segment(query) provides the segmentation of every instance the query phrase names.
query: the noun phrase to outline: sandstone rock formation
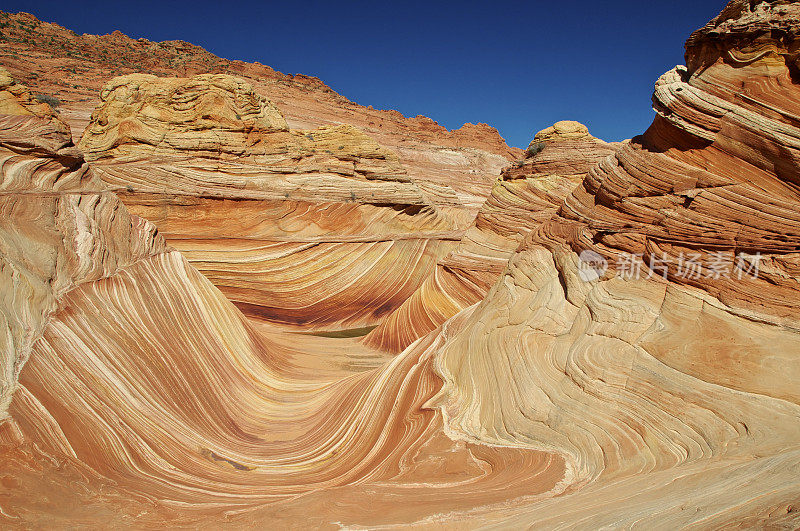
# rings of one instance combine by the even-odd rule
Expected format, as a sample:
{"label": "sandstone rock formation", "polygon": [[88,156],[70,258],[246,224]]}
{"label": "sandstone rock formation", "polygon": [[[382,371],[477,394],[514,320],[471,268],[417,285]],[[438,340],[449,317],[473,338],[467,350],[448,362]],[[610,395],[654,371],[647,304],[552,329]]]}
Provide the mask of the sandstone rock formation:
{"label": "sandstone rock formation", "polygon": [[557,452],[565,458],[571,484],[580,488],[577,493],[520,509],[502,525],[545,527],[575,523],[588,526],[797,526],[800,397],[796,390],[800,335],[795,310],[800,302],[797,265],[800,247],[797,226],[800,131],[798,122],[797,33],[800,28],[800,5],[781,2],[736,2],[687,41],[687,67],[677,67],[657,82],[653,102],[658,114],[650,129],[598,164],[564,202],[555,215],[530,233],[509,262],[509,267],[482,302],[464,312],[461,329],[442,348],[434,363],[446,384],[432,404],[439,405],[453,432],[467,439]]}
{"label": "sandstone rock formation", "polygon": [[279,111],[242,80],[225,75],[201,75],[190,78],[163,78],[136,74],[113,79],[103,88],[100,104],[79,144],[98,175],[116,192],[131,211],[154,222],[161,234],[247,314],[271,320],[329,329],[351,329],[371,326],[407,298],[460,236],[453,221],[429,202],[423,191],[411,182],[396,155],[350,125],[324,126],[314,130],[290,131]]}
{"label": "sandstone rock formation", "polygon": [[505,170],[494,186],[491,194],[457,248],[440,261],[435,270],[413,294],[364,339],[366,344],[379,349],[397,353],[417,339],[432,331],[460,311],[480,301],[503,272],[509,259],[527,234],[552,215],[575,186],[579,184],[592,166],[617,150],[617,144],[609,144],[591,136],[584,125],[570,121],[562,121],[536,134],[525,158]]}
{"label": "sandstone rock formation", "polygon": [[199,74],[228,74],[245,80],[280,109],[292,129],[314,129],[321,126],[353,125],[396,153],[408,175],[426,194],[428,199],[459,222],[459,230],[465,230],[488,195],[498,172],[511,161],[521,156],[523,150],[509,147],[494,128],[484,124],[466,124],[461,128],[450,131],[429,118],[422,116],[407,118],[397,111],[376,109],[359,105],[336,93],[319,79],[303,75],[286,75],[259,63],[247,63],[218,57],[198,46],[182,41],[152,42],[146,39],[132,39],[117,31],[107,35],[79,35],[56,24],[44,22],[27,13],[0,13],[0,61],[12,74],[32,87],[32,91],[57,99],[60,114],[69,125],[76,140],[80,138],[99,102],[98,94],[108,80],[120,75],[144,72],[162,77],[192,77]]}
{"label": "sandstone rock formation", "polygon": [[86,282],[96,281],[121,268],[165,249],[163,241],[155,236],[155,227],[141,219],[132,219],[82,161],[81,153],[72,145],[67,125],[62,123],[48,105],[36,102],[25,86],[15,82],[6,70],[0,68],[0,100],[2,104],[0,142],[3,146],[0,192],[0,232],[0,276],[3,292],[0,316],[3,332],[2,381],[0,385],[0,417],[6,418],[19,373],[52,314],[58,310],[65,293]]}
{"label": "sandstone rock formation", "polygon": [[254,155],[262,135],[288,131],[285,119],[272,103],[257,95],[251,86],[239,79],[222,75],[200,75],[192,79],[170,78],[160,79],[152,75],[134,74],[115,78],[104,86],[100,95],[102,106],[95,112],[80,146],[90,159],[141,153],[151,155],[172,154],[176,151],[231,158]]}
{"label": "sandstone rock formation", "polygon": [[[51,107],[46,103],[40,102],[33,97],[24,85],[17,83],[6,69],[0,69],[0,99],[0,110],[2,114],[13,115],[32,115],[42,117],[48,116],[53,118],[56,114]],[[66,128],[66,124],[62,124],[61,130]]]}
{"label": "sandstone rock formation", "polygon": [[[439,414],[421,408],[441,385],[430,368],[438,342],[433,338],[413,353],[371,370],[345,365],[335,369],[324,352],[301,350],[321,343],[280,340],[278,330],[249,322],[210,282],[164,242],[151,223],[132,215],[95,175],[71,143],[65,127],[52,116],[20,114],[0,116],[0,153],[2,173],[2,321],[12,359],[3,359],[3,421],[0,425],[3,497],[0,521],[4,527],[67,527],[79,522],[93,526],[245,526],[274,524],[325,526],[343,520],[361,524],[401,523],[550,490],[564,473],[561,459],[544,453],[482,447],[448,439]],[[26,108],[29,94],[12,83],[18,108]],[[398,495],[410,502],[398,506]]]}
{"label": "sandstone rock formation", "polygon": [[[0,76],[0,232],[0,328],[4,343],[0,397],[0,524],[4,527],[304,527],[679,528],[796,528],[800,523],[800,402],[796,387],[800,337],[798,320],[800,139],[797,54],[800,7],[796,3],[735,0],[687,42],[686,65],[659,78],[652,100],[658,116],[646,133],[618,146],[598,142],[574,124],[558,124],[535,139],[523,163],[507,170],[454,256],[464,264],[452,283],[475,279],[475,303],[458,303],[397,356],[386,356],[350,338],[305,336],[271,323],[249,319],[145,220],[129,213],[114,189],[145,210],[147,193],[163,203],[162,221],[178,235],[194,223],[208,231],[237,214],[242,223],[255,217],[290,176],[377,192],[390,185],[422,199],[404,214],[364,200],[350,201],[355,216],[393,226],[445,219],[411,183],[384,173],[393,160],[389,153],[370,162],[373,179],[342,159],[264,118],[272,108],[259,98],[240,100],[189,78],[166,82],[195,87],[194,103],[212,108],[181,121],[182,101],[131,108],[129,82],[97,112],[97,135],[84,138],[92,163],[72,144],[65,124],[2,71]],[[270,214],[261,231],[273,230],[284,217],[297,232],[331,231],[320,219],[320,201],[289,199],[285,216]],[[228,236],[208,239],[202,253],[229,253]],[[194,136],[203,149],[184,154],[176,130]],[[172,218],[182,196],[209,204]],[[252,112],[223,126],[243,101]],[[419,307],[444,308],[422,293]],[[226,78],[225,86],[247,93],[246,87]],[[289,151],[303,156],[282,163]]]}
{"label": "sandstone rock formation", "polygon": [[537,133],[529,146],[528,150],[538,149],[540,143],[569,140],[579,140],[584,139],[589,136],[588,128],[584,125],[578,122],[566,120],[557,122],[553,125]]}

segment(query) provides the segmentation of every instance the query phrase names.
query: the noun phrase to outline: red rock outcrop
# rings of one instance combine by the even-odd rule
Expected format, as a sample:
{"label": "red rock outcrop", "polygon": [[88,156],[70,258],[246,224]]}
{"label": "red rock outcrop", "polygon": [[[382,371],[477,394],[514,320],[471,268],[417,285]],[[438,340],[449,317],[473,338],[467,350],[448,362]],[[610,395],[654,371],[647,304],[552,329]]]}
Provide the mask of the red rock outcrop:
{"label": "red rock outcrop", "polygon": [[418,338],[434,330],[452,316],[481,300],[504,271],[509,259],[527,234],[552,215],[575,186],[579,184],[591,167],[615,151],[619,145],[606,143],[590,135],[586,127],[576,122],[563,121],[536,134],[527,151],[526,157],[505,170],[494,186],[491,194],[456,249],[438,263],[435,270],[413,294],[365,338],[365,344],[389,352],[400,352]]}
{"label": "red rock outcrop", "polygon": [[0,62],[17,78],[29,85],[33,91],[57,98],[61,115],[71,127],[76,140],[80,137],[99,101],[100,90],[109,79],[124,74],[147,73],[159,76],[189,77],[207,73],[232,75],[245,80],[280,109],[292,129],[312,129],[322,126],[352,125],[363,131],[382,145],[397,153],[408,176],[424,190],[430,200],[460,222],[460,230],[468,227],[489,192],[498,172],[511,161],[520,157],[523,150],[508,147],[495,128],[482,124],[466,124],[461,128],[450,131],[425,116],[407,118],[397,111],[375,109],[359,105],[339,95],[317,78],[303,75],[285,75],[265,65],[220,58],[198,46],[182,41],[152,42],[146,39],[132,39],[117,31],[109,35],[79,35],[58,25],[41,21],[26,13],[9,14],[0,12]]}
{"label": "red rock outcrop", "polygon": [[[295,137],[276,120],[259,121],[272,108],[257,97],[245,106],[256,111],[221,128],[235,98],[223,97],[211,127],[199,128],[179,120],[181,106],[134,112],[98,112],[98,138],[84,140],[94,161],[88,165],[69,139],[66,126],[0,71],[0,147],[0,315],[3,337],[0,437],[1,524],[5,527],[222,527],[379,527],[796,528],[800,523],[800,397],[797,392],[800,288],[798,64],[800,4],[735,0],[687,42],[686,63],[658,79],[653,99],[657,115],[647,133],[613,147],[588,138],[576,124],[558,124],[535,139],[523,164],[506,172],[493,200],[515,205],[509,216],[487,206],[472,231],[480,254],[466,270],[490,262],[492,245],[510,258],[482,300],[462,309],[394,357],[383,356],[348,338],[308,337],[249,320],[144,220],[131,214],[108,187],[114,177],[131,181],[133,202],[153,187],[153,149],[164,155],[171,183],[184,188],[264,193],[266,178],[224,170],[216,182],[203,172],[204,163],[265,166],[301,145],[302,156],[279,175],[296,174],[306,158],[314,177],[413,190],[415,180],[371,179],[352,165],[352,173],[321,172],[320,163],[339,168],[337,156]],[[170,135],[150,135],[153,123],[185,127],[204,148],[183,168]],[[556,154],[568,142],[584,144],[578,164]],[[568,176],[584,174],[570,192]],[[601,160],[572,175],[592,157]],[[376,166],[392,166],[387,153]],[[277,154],[265,145],[289,146]]]}
{"label": "red rock outcrop", "polygon": [[137,74],[112,79],[102,90],[101,101],[80,143],[97,174],[116,192],[131,211],[152,221],[163,236],[247,314],[275,321],[327,329],[358,329],[376,325],[381,318],[407,298],[460,236],[455,222],[428,201],[426,194],[412,182],[393,153],[350,125],[326,126],[311,130],[290,131],[279,110],[242,79],[220,74],[180,78],[166,78]]}

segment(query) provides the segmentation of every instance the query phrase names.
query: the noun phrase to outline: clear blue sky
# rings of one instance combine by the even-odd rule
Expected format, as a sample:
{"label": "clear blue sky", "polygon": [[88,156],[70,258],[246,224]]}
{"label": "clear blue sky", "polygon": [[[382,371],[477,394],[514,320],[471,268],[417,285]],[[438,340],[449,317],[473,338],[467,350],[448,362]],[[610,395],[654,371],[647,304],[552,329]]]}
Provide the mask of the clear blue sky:
{"label": "clear blue sky", "polygon": [[718,14],[726,0],[613,1],[581,0],[510,2],[401,2],[239,1],[223,2],[204,0],[185,2],[139,0],[90,2],[70,1],[0,1],[0,10],[33,12],[40,19],[60,24],[79,33],[105,34],[117,29],[132,37],[156,40],[180,39],[195,43],[224,58],[263,62],[280,71],[318,76],[335,90],[358,104],[397,110],[410,117],[421,113],[452,129],[466,122],[485,122],[495,126],[511,145],[526,147],[534,132],[564,118],[584,122],[593,134],[607,140],[621,140],[642,132],[652,120],[650,97],[657,76],[683,61],[683,43],[690,33]]}

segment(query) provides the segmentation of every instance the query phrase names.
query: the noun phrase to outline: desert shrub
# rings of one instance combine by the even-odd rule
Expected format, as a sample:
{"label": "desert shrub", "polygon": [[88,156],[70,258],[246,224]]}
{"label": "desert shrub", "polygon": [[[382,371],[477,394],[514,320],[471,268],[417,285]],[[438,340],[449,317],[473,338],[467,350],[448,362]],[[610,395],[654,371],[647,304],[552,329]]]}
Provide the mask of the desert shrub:
{"label": "desert shrub", "polygon": [[57,98],[53,96],[44,94],[35,94],[34,96],[36,100],[43,103],[47,103],[49,105],[54,108],[60,105],[61,101]]}
{"label": "desert shrub", "polygon": [[543,150],[545,146],[545,142],[532,142],[526,151],[526,157],[532,157],[534,156]]}

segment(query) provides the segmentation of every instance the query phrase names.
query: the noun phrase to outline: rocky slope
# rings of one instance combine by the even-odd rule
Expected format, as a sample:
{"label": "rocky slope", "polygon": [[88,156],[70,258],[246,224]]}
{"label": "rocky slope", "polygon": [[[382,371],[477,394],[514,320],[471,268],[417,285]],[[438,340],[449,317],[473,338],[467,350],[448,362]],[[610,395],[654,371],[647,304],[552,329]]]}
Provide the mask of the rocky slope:
{"label": "rocky slope", "polygon": [[[393,357],[348,338],[305,336],[245,316],[146,221],[130,213],[110,187],[126,191],[133,206],[155,187],[160,157],[173,182],[195,200],[194,188],[262,194],[275,178],[224,170],[229,164],[282,167],[277,183],[308,165],[315,178],[413,189],[417,184],[392,171],[393,156],[353,132],[353,144],[374,155],[370,172],[336,172],[342,159],[285,126],[266,99],[243,97],[250,89],[227,77],[168,81],[204,95],[135,107],[130,77],[108,93],[84,142],[91,164],[71,142],[66,125],[4,72],[0,72],[0,231],[0,330],[4,330],[0,434],[0,521],[4,527],[319,527],[668,528],[796,528],[800,521],[800,399],[796,390],[800,329],[795,310],[800,302],[798,37],[800,8],[796,3],[735,0],[687,41],[686,65],[659,78],[653,98],[657,116],[647,132],[619,146],[597,142],[578,124],[559,123],[537,135],[523,164],[507,172],[454,256],[474,259],[458,274],[490,285],[480,301],[450,310],[455,313]],[[209,160],[222,169],[216,182],[202,170]],[[190,134],[197,152],[175,157]],[[438,308],[433,298],[417,297],[423,307]],[[292,163],[280,164],[289,152],[303,154]]]}
{"label": "rocky slope", "polygon": [[79,145],[99,177],[116,192],[131,211],[154,222],[161,234],[247,314],[275,321],[328,329],[356,329],[372,326],[408,297],[460,236],[456,223],[428,200],[428,196],[410,180],[396,155],[350,125],[326,126],[311,130],[290,131],[280,111],[242,79],[222,74],[200,75],[190,78],[159,78],[151,75],[135,74],[112,79],[102,90],[100,103]]}
{"label": "rocky slope", "polygon": [[159,76],[191,77],[198,74],[213,73],[229,74],[244,79],[280,109],[292,129],[313,129],[321,126],[350,124],[365,132],[379,143],[397,153],[408,175],[429,195],[429,199],[459,220],[461,229],[466,228],[487,196],[499,170],[522,155],[522,150],[508,147],[495,129],[485,124],[465,124],[461,129],[449,131],[424,115],[408,119],[396,111],[378,110],[351,102],[314,77],[282,74],[265,65],[222,59],[199,47],[183,41],[152,42],[145,39],[132,39],[118,32],[103,36],[79,35],[58,25],[41,21],[26,13],[9,14],[0,12],[0,63],[35,92],[60,100],[59,112],[71,127],[75,139],[80,137],[99,101],[100,90],[107,81],[116,76],[133,73],[148,73]]}
{"label": "rocky slope", "polygon": [[504,171],[493,187],[491,194],[456,249],[439,261],[434,271],[414,293],[365,338],[366,344],[379,349],[398,353],[417,339],[432,331],[460,311],[480,301],[505,270],[509,259],[527,234],[552,215],[571,191],[579,184],[591,167],[615,151],[619,145],[606,143],[590,135],[586,127],[576,122],[564,121],[537,133],[527,151],[526,157]]}

